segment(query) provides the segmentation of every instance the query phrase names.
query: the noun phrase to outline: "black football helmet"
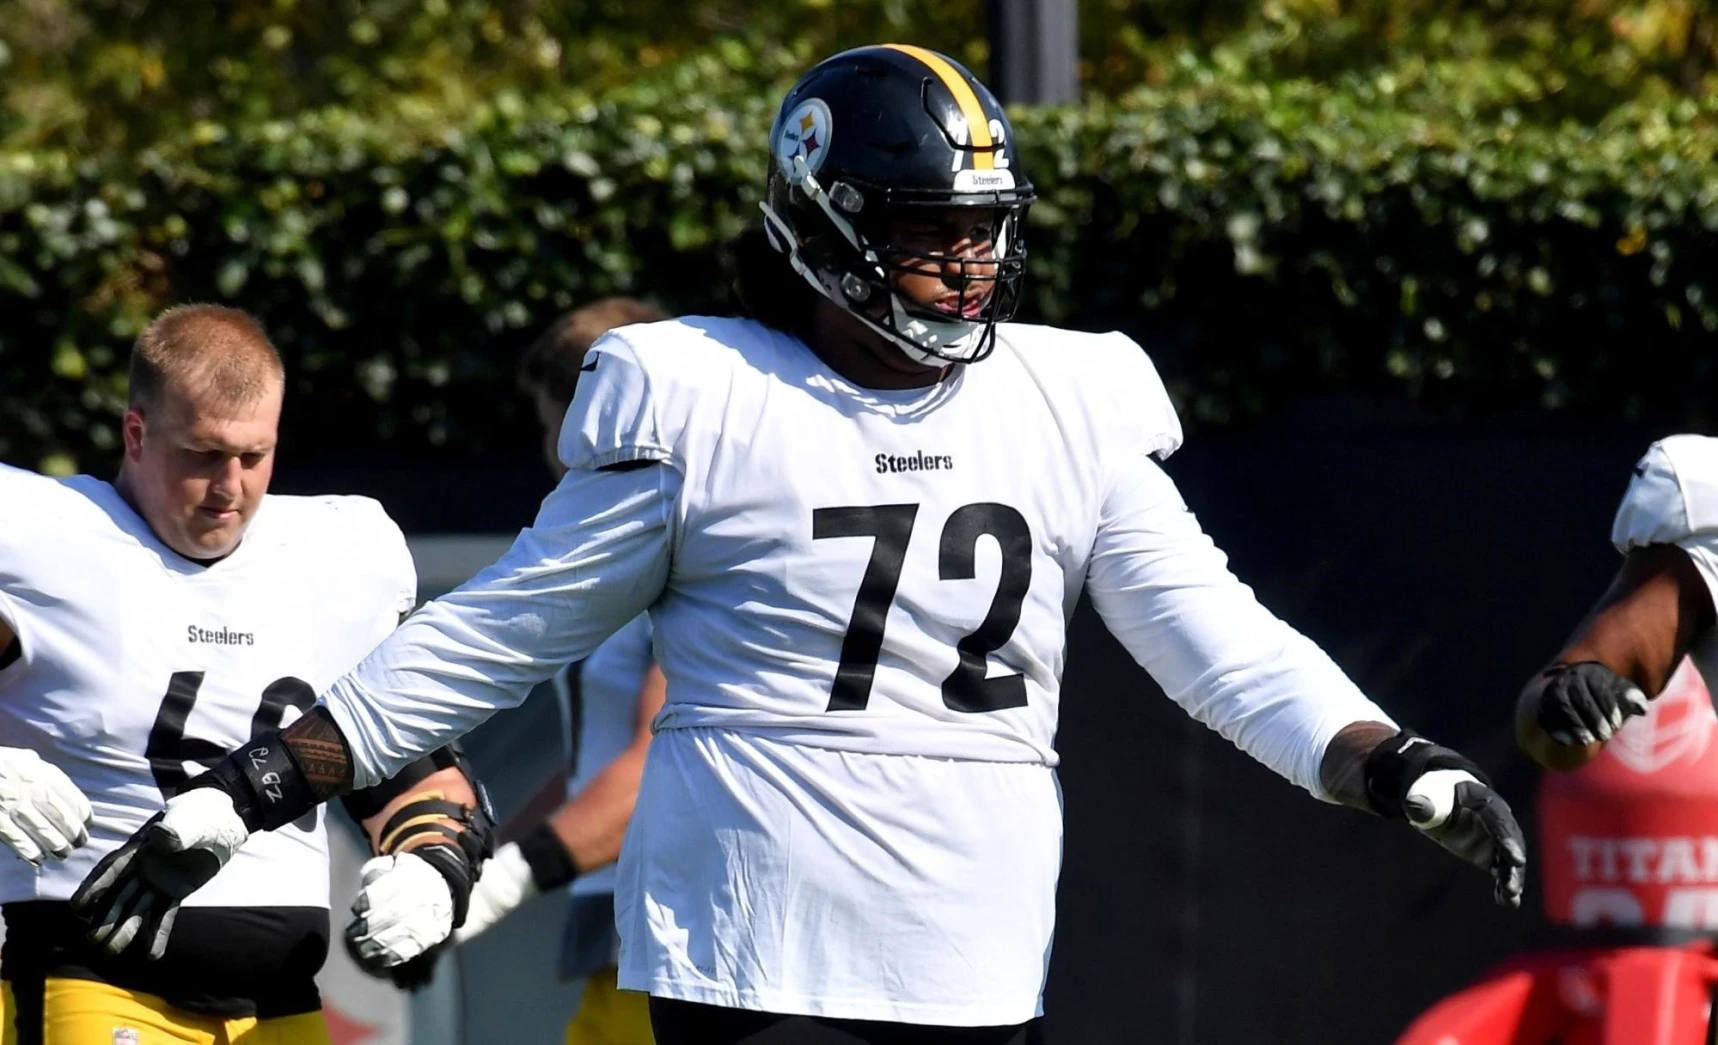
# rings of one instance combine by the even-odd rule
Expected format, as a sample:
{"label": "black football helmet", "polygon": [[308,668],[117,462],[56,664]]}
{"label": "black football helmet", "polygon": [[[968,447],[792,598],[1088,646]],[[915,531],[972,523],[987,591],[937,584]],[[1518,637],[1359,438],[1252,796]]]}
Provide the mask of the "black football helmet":
{"label": "black football helmet", "polygon": [[[763,210],[770,241],[816,291],[891,341],[917,362],[933,364],[982,360],[994,346],[996,323],[1009,319],[1018,305],[1026,253],[1022,236],[1025,213],[1036,196],[1020,168],[1009,119],[991,92],[958,63],[938,53],[913,46],[892,44],[852,49],[820,62],[789,91],[772,128],[772,163]],[[959,277],[942,276],[963,303],[982,300],[982,307],[951,312],[921,305],[895,292],[890,274],[928,264],[950,271],[944,255],[891,242],[896,220],[945,215],[948,208],[974,208],[974,222],[991,230],[991,253],[959,259]]]}

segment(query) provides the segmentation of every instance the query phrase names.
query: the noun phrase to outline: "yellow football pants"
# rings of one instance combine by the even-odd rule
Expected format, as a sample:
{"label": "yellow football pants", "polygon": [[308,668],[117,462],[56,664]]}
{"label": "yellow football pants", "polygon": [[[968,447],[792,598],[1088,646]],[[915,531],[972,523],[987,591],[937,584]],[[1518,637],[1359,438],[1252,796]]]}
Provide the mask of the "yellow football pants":
{"label": "yellow football pants", "polygon": [[[333,1045],[321,1012],[260,1020],[254,1017],[230,1019],[194,1014],[174,1007],[156,997],[92,981],[48,977],[44,985],[42,1045]],[[10,982],[5,984],[3,995],[5,1017],[3,1045],[19,1045],[19,1034],[13,1020],[17,1009]]]}
{"label": "yellow football pants", "polygon": [[640,992],[622,991],[617,988],[617,969],[609,968],[595,973],[587,979],[578,1010],[567,1026],[565,1045],[654,1045],[648,1007],[648,995]]}

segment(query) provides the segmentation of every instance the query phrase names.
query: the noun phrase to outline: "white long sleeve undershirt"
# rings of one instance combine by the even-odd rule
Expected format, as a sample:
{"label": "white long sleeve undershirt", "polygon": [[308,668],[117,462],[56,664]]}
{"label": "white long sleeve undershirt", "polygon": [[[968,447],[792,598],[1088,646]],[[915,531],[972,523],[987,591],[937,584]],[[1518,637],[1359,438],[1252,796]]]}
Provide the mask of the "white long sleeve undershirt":
{"label": "white long sleeve undershirt", "polygon": [[[545,500],[537,520],[496,564],[415,614],[322,698],[353,751],[355,787],[368,787],[474,728],[496,711],[518,705],[534,685],[565,664],[583,657],[656,600],[667,580],[679,475],[671,466],[651,465],[627,471],[576,470]],[[1319,764],[1332,737],[1351,722],[1392,720],[1360,691],[1319,647],[1270,613],[1234,575],[1159,466],[1142,454],[1106,497],[1088,569],[1087,588],[1109,629],[1179,705],[1268,767],[1323,799]]]}
{"label": "white long sleeve undershirt", "polygon": [[630,470],[574,470],[544,502],[532,527],[523,531],[502,558],[457,589],[426,604],[321,697],[352,750],[355,788],[373,786],[422,756],[458,739],[500,710],[519,705],[535,685],[566,664],[583,658],[656,600],[668,576],[671,509],[681,481],[672,468],[652,465]]}

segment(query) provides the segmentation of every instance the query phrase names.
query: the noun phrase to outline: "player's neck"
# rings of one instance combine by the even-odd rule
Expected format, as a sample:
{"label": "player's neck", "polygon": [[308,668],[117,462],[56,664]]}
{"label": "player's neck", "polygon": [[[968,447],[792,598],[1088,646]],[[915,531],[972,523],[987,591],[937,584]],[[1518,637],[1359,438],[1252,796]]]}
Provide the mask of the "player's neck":
{"label": "player's neck", "polygon": [[233,551],[211,558],[203,558],[188,554],[172,546],[149,519],[135,493],[134,484],[123,464],[118,475],[111,484],[120,497],[144,523],[161,543],[187,561],[206,568],[215,565],[231,555]]}
{"label": "player's neck", "polygon": [[117,476],[113,480],[111,484],[120,497],[132,510],[139,517],[147,521],[136,495],[133,481],[130,475],[122,465]]}
{"label": "player's neck", "polygon": [[859,387],[877,390],[895,390],[927,387],[943,379],[949,371],[949,367],[932,367],[914,362],[899,349],[846,312],[821,300],[814,314],[806,343],[823,362],[843,378]]}

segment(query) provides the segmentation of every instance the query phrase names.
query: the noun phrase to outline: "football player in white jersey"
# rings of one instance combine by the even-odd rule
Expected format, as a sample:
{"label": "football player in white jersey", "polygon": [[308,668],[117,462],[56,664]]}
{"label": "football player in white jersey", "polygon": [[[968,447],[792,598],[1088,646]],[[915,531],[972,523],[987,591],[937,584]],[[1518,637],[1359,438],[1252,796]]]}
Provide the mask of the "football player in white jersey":
{"label": "football player in white jersey", "polygon": [[1410,822],[1492,875],[1498,902],[1518,903],[1526,858],[1510,810],[1467,758],[1396,727],[1315,644],[1269,613],[1231,573],[1157,462],[1181,444],[1180,425],[1148,357],[1128,338],[1006,323],[1021,292],[1023,216],[1032,196],[1005,113],[988,91],[948,57],[894,44],[849,51],[818,64],[791,91],[777,115],[765,212],[768,234],[740,256],[741,291],[755,319],[692,318],[616,330],[592,350],[559,450],[570,471],[505,558],[406,623],[256,760],[241,752],[207,776],[219,797],[175,806],[130,844],[157,856],[86,881],[80,902],[103,918],[141,911],[152,924],[173,898],[148,876],[192,873],[188,856],[160,854],[153,840],[168,830],[203,857],[220,858],[229,838],[272,827],[467,730],[649,608],[668,688],[619,868],[620,987],[647,991],[660,1045],[791,1042],[1023,1042],[1034,1033],[1050,949],[1062,822],[1053,746],[1069,616],[1081,591],[1172,700],[1312,795]]}
{"label": "football player in white jersey", "polygon": [[1526,685],[1516,705],[1517,738],[1523,750],[1547,769],[1574,769],[1595,757],[1628,717],[1646,713],[1648,700],[1660,694],[1684,656],[1689,656],[1709,688],[1718,693],[1718,637],[1714,604],[1718,588],[1718,438],[1679,434],[1652,445],[1638,464],[1613,522],[1612,543],[1625,558],[1612,582],[1552,662]]}
{"label": "football player in white jersey", "polygon": [[[268,494],[284,380],[279,356],[255,320],[230,308],[193,306],[168,310],[145,330],[133,349],[123,465],[114,484],[86,475],[59,481],[0,465],[0,801],[0,894],[7,930],[0,972],[6,983],[6,1042],[164,1043],[238,1038],[289,1044],[328,1042],[314,980],[329,936],[329,864],[320,812],[238,845],[228,866],[185,900],[171,938],[150,937],[159,961],[134,953],[113,956],[90,944],[66,903],[83,876],[225,751],[300,715],[317,693],[391,631],[415,601],[416,575],[402,535],[376,502],[359,497],[284,497]],[[365,867],[369,949],[386,950],[403,934],[438,940],[454,921],[454,891],[468,895],[475,856],[457,845],[476,803],[462,771],[430,759],[353,803],[388,854]]]}
{"label": "football player in white jersey", "polygon": [[[617,990],[614,867],[635,803],[654,718],[663,702],[667,682],[653,657],[649,616],[640,614],[585,659],[551,680],[562,705],[571,773],[558,773],[545,785],[553,800],[532,799],[523,814],[529,818],[520,840],[501,846],[472,894],[469,915],[455,937],[463,944],[541,893],[565,886],[572,897],[558,974],[564,979],[584,981],[577,1011],[566,1029],[565,1045],[650,1045],[652,1040],[645,996]],[[532,399],[544,436],[544,456],[557,480],[567,472],[557,453],[562,425],[573,398],[587,351],[602,334],[618,326],[667,319],[660,309],[632,298],[604,298],[563,316],[530,345],[518,372],[521,390]]]}

